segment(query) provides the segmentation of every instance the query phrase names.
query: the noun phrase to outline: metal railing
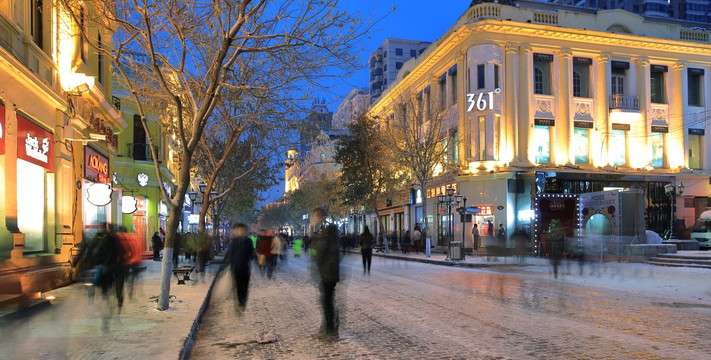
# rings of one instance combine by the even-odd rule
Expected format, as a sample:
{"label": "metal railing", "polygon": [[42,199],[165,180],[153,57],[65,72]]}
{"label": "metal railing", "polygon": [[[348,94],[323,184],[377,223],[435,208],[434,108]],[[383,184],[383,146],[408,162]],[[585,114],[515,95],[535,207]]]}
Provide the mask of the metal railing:
{"label": "metal railing", "polygon": [[[151,150],[149,144],[141,143],[127,143],[128,152],[128,156],[135,160],[142,161],[154,161]],[[157,146],[153,146],[158,154],[159,154],[159,149]]]}
{"label": "metal railing", "polygon": [[639,104],[639,96],[616,94],[610,96],[610,100],[609,109],[639,110],[640,109]]}

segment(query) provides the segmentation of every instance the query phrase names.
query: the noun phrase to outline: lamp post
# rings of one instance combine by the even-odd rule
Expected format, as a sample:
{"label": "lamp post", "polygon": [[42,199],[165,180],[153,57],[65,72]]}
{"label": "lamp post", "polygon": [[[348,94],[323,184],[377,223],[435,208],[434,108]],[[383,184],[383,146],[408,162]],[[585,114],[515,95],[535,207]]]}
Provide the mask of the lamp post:
{"label": "lamp post", "polygon": [[677,237],[675,226],[676,195],[682,195],[684,190],[684,186],[682,182],[677,188],[674,183],[670,183],[664,186],[665,195],[669,196],[671,202],[670,207],[670,226],[668,230],[664,233],[664,239],[667,240],[676,239]]}
{"label": "lamp post", "polygon": [[463,203],[462,207],[457,208],[457,212],[461,214],[462,230],[462,235],[461,252],[460,256],[463,261],[465,258],[465,237],[466,219],[466,215],[465,211],[467,198],[458,193],[455,196],[455,201],[458,205],[461,201]]}

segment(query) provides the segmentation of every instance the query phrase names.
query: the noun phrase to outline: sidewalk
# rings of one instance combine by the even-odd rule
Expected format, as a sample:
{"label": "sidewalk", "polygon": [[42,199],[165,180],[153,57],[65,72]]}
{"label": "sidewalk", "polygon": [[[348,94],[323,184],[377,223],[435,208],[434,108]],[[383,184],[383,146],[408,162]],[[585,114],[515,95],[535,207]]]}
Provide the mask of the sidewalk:
{"label": "sidewalk", "polygon": [[[707,269],[676,267],[664,267],[641,263],[633,263],[612,261],[600,262],[587,262],[581,263],[576,260],[562,260],[559,269],[559,278],[554,280],[552,266],[549,259],[545,258],[526,256],[522,263],[512,256],[503,257],[499,256],[496,262],[493,256],[489,262],[486,256],[467,255],[464,261],[448,261],[446,254],[432,252],[430,259],[423,253],[404,253],[391,251],[387,253],[372,253],[376,257],[421,262],[437,265],[470,268],[503,273],[523,277],[544,279],[587,286],[636,292],[642,292],[675,299],[680,303],[674,303],[680,306],[702,302],[711,305],[711,270]],[[685,254],[684,250],[678,254]]]}
{"label": "sidewalk", "polygon": [[[88,295],[88,286],[78,283],[41,294],[45,298],[50,295],[55,297],[50,305],[38,307],[30,311],[23,311],[0,318],[0,359],[7,359],[178,359],[197,319],[212,283],[219,265],[208,265],[205,273],[193,273],[186,285],[177,285],[177,279],[172,276],[170,306],[166,312],[156,310],[160,278],[160,262],[144,261],[143,265],[147,267],[135,284],[133,298],[128,298],[128,287],[124,288],[125,300],[119,312],[113,288],[108,300],[103,299],[99,288],[93,300]],[[183,260],[179,265],[195,265]]]}

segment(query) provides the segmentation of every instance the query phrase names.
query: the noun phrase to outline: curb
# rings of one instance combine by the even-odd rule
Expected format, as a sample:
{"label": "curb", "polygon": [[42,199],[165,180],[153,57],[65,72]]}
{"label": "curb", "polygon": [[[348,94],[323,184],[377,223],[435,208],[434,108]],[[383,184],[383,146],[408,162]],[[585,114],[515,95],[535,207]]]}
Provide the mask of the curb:
{"label": "curb", "polygon": [[44,299],[37,299],[25,300],[17,304],[11,305],[5,308],[0,308],[0,321],[9,321],[18,319],[24,316],[40,310],[46,307],[52,306],[50,300]]}
{"label": "curb", "polygon": [[[395,259],[399,260],[417,262],[437,265],[454,267],[475,268],[509,267],[512,266],[530,266],[535,265],[526,263],[522,264],[515,263],[499,263],[495,264],[491,263],[468,263],[456,261],[444,261],[422,258],[416,258],[389,254],[373,253],[373,256]],[[360,254],[360,252],[351,250],[351,253],[355,253]]]}
{"label": "curb", "polygon": [[209,305],[211,299],[211,295],[214,287],[217,281],[220,276],[220,271],[218,270],[208,290],[205,298],[190,329],[189,333],[184,342],[178,357],[179,360],[186,360],[190,359],[192,350],[197,337],[202,319]]}

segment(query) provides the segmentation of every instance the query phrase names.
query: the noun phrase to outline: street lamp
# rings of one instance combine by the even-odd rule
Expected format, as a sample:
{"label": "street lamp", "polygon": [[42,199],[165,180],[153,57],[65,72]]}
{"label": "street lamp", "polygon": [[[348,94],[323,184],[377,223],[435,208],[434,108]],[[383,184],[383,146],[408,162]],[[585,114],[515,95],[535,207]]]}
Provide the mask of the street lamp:
{"label": "street lamp", "polygon": [[465,239],[466,217],[466,204],[467,198],[458,193],[455,197],[455,201],[458,205],[461,201],[463,205],[456,210],[461,215],[462,229],[462,235],[461,252],[460,256],[463,261],[465,258]]}
{"label": "street lamp", "polygon": [[[451,203],[453,199],[454,189],[450,187],[445,190],[445,192],[437,196],[440,203],[447,203],[447,210],[449,225],[448,247],[449,251],[448,257],[451,258],[451,248],[453,240],[453,225],[451,209]],[[458,197],[454,197],[456,199]]]}
{"label": "street lamp", "polygon": [[669,240],[677,238],[675,226],[676,195],[682,195],[684,190],[684,186],[682,182],[677,188],[674,183],[670,183],[664,186],[665,195],[669,196],[671,201],[670,208],[670,225],[669,229],[665,232],[664,237],[665,240]]}
{"label": "street lamp", "polygon": [[200,185],[199,183],[199,188],[201,193],[204,194],[206,189],[206,183],[201,183]]}

